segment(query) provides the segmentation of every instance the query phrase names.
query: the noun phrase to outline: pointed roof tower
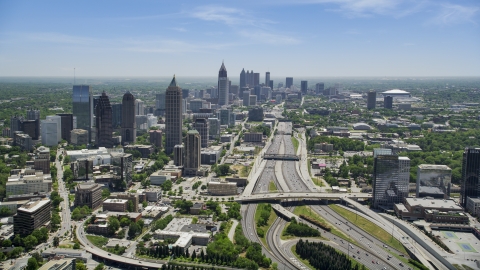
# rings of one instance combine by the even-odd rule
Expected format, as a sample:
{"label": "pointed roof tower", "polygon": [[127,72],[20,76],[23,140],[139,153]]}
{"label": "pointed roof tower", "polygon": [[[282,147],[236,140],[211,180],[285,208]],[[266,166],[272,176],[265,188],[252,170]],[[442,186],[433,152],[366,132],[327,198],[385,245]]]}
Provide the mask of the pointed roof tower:
{"label": "pointed roof tower", "polygon": [[223,60],[222,63],[221,67],[219,71],[219,77],[227,77],[227,71],[225,67]]}
{"label": "pointed roof tower", "polygon": [[175,75],[174,75],[172,80],[169,86],[170,87],[177,87],[177,84]]}

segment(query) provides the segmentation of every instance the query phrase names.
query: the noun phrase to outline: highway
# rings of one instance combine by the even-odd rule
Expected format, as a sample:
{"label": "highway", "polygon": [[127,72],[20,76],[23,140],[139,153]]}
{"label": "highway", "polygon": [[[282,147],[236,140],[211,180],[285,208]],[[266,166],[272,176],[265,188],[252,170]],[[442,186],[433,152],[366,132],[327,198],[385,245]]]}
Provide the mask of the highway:
{"label": "highway", "polygon": [[86,236],[84,232],[83,225],[81,222],[78,222],[76,232],[77,238],[86,251],[99,257],[103,258],[107,260],[116,262],[120,264],[125,264],[136,267],[143,268],[145,267],[149,269],[158,269],[162,267],[163,263],[153,262],[133,259],[109,253],[97,247],[90,243]]}

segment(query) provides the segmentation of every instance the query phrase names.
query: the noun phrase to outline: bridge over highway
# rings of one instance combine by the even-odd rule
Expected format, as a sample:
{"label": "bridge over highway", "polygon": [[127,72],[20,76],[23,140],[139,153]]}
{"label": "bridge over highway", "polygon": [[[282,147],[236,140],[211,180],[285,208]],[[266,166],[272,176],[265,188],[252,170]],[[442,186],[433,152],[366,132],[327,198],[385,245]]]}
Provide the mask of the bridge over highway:
{"label": "bridge over highway", "polygon": [[238,202],[245,202],[268,201],[280,200],[291,199],[321,199],[332,200],[349,198],[368,199],[372,198],[372,195],[367,193],[337,193],[315,192],[284,192],[280,193],[261,193],[252,195],[240,196],[234,199]]}
{"label": "bridge over highway", "polygon": [[280,160],[295,161],[299,161],[300,159],[297,155],[281,154],[264,154],[262,157],[267,160]]}

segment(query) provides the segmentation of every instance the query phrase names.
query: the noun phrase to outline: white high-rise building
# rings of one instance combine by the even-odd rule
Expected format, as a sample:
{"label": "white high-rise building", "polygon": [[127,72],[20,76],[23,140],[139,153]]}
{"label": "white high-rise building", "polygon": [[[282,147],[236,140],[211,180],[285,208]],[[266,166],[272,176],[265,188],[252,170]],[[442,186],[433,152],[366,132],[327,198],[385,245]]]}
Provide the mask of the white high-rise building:
{"label": "white high-rise building", "polygon": [[41,121],[41,136],[42,144],[46,146],[54,146],[58,145],[59,140],[58,139],[59,135],[58,128],[58,122],[53,119],[46,119]]}

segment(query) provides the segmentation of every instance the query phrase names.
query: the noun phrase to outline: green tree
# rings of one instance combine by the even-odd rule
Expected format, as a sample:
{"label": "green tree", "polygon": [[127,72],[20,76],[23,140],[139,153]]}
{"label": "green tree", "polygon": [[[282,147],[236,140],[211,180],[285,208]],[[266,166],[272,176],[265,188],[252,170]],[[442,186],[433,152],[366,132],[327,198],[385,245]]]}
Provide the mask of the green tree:
{"label": "green tree", "polygon": [[104,199],[109,197],[110,195],[110,190],[107,188],[106,188],[102,190],[102,198]]}
{"label": "green tree", "polygon": [[166,191],[170,191],[172,187],[173,184],[172,183],[170,180],[166,180],[162,185],[162,189]]}
{"label": "green tree", "polygon": [[35,270],[39,267],[38,264],[37,260],[34,258],[32,257],[28,259],[27,265],[26,269],[29,270]]}
{"label": "green tree", "polygon": [[73,247],[73,249],[80,249],[80,244],[77,242],[76,242]]}
{"label": "green tree", "polygon": [[127,204],[127,211],[129,212],[133,212],[134,210],[134,205],[132,201],[130,199]]}
{"label": "green tree", "polygon": [[32,235],[29,235],[23,239],[23,242],[26,249],[29,250],[38,244],[38,241],[36,237]]}
{"label": "green tree", "polygon": [[120,220],[121,227],[129,226],[130,224],[131,223],[129,218],[127,217],[122,217]]}
{"label": "green tree", "polygon": [[76,264],[76,270],[87,270],[87,268],[85,264],[84,265],[83,261],[79,260],[81,261],[77,261]]}
{"label": "green tree", "polygon": [[53,245],[56,247],[60,246],[59,245],[59,241],[60,243],[59,239],[60,241],[59,237],[55,236],[53,240]]}
{"label": "green tree", "polygon": [[6,239],[2,242],[2,246],[5,247],[10,247],[12,246],[12,242],[8,239]]}
{"label": "green tree", "polygon": [[120,223],[117,217],[114,216],[110,216],[108,219],[108,226],[107,224],[108,231],[110,234],[114,234],[120,227]]}
{"label": "green tree", "polygon": [[105,266],[103,263],[101,263],[95,267],[94,270],[103,270]]}

